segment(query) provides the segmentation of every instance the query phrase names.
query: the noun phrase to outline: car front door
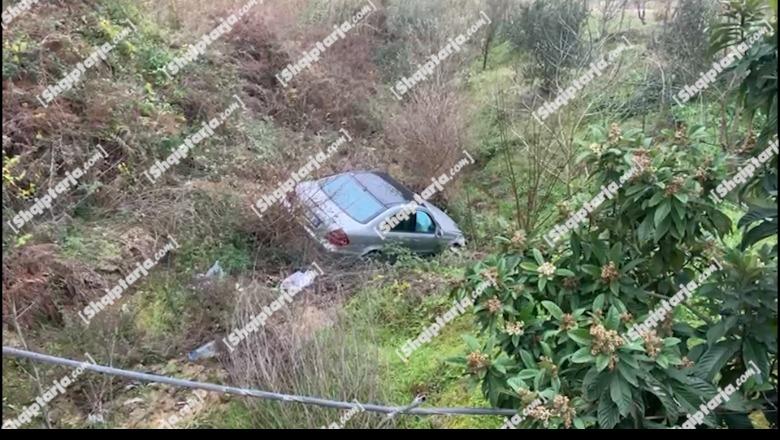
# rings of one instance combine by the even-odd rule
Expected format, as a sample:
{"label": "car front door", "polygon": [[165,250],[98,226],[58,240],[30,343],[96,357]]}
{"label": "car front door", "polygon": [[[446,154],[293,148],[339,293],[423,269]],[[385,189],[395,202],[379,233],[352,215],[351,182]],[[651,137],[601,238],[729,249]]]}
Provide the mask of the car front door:
{"label": "car front door", "polygon": [[440,243],[436,234],[438,227],[430,213],[423,209],[418,209],[415,214],[414,221],[414,233],[415,237],[413,241],[414,250],[421,253],[434,253],[438,251],[440,247]]}
{"label": "car front door", "polygon": [[390,231],[387,235],[387,240],[391,243],[398,243],[418,253],[433,253],[439,250],[439,241],[436,236],[437,226],[430,213],[425,210],[418,208],[416,212],[411,214],[408,219],[401,222]]}

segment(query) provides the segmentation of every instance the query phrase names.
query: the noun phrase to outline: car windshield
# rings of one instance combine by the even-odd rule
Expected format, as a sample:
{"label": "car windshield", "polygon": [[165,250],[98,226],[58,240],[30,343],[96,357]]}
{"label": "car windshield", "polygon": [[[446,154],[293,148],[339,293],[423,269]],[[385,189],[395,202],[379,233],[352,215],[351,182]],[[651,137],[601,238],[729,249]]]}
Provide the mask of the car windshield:
{"label": "car windshield", "polygon": [[358,222],[364,224],[374,218],[385,209],[385,206],[381,203],[352,177],[348,175],[341,175],[326,179],[321,185],[322,189],[334,203],[351,217]]}

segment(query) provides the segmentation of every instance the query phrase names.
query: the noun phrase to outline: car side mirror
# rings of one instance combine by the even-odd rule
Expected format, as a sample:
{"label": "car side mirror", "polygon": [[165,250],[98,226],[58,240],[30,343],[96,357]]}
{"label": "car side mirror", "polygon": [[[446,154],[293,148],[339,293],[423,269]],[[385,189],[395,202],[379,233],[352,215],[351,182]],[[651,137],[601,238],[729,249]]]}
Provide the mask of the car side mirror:
{"label": "car side mirror", "polygon": [[435,236],[437,237],[441,237],[443,236],[443,232],[441,228],[437,227],[435,232]]}

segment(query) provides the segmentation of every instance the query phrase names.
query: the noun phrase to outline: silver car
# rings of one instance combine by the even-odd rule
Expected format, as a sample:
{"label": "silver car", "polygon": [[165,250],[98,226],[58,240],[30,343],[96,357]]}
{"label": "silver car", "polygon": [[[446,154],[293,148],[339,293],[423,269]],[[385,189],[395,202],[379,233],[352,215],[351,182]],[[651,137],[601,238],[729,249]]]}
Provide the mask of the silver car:
{"label": "silver car", "polygon": [[355,171],[335,175],[318,180],[299,183],[284,205],[290,209],[298,206],[304,219],[301,223],[306,231],[326,249],[335,253],[362,256],[379,253],[390,243],[395,243],[422,254],[433,254],[453,246],[465,246],[464,235],[455,222],[441,210],[413,193],[384,172]]}

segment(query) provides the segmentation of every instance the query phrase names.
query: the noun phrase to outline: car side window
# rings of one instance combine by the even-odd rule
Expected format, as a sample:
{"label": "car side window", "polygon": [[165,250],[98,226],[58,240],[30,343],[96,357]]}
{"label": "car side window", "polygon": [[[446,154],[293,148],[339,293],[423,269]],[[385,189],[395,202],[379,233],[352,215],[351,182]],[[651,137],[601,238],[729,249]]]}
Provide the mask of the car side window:
{"label": "car side window", "polygon": [[397,232],[406,233],[415,232],[415,215],[411,214],[408,219],[402,221],[397,225],[391,229],[391,232]]}
{"label": "car side window", "polygon": [[432,234],[435,233],[435,225],[432,219],[429,214],[423,211],[417,211],[416,215],[415,228],[415,232],[420,233],[428,233]]}

